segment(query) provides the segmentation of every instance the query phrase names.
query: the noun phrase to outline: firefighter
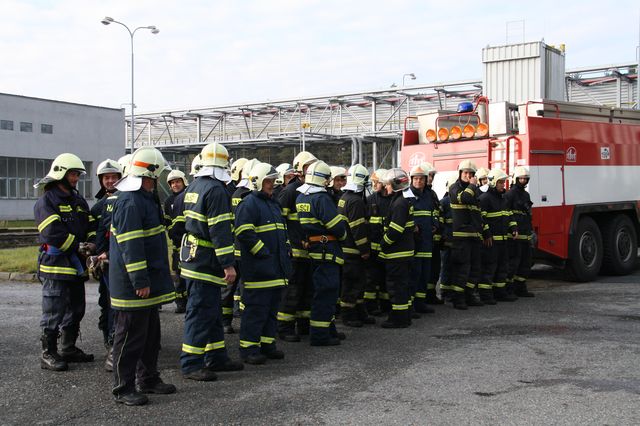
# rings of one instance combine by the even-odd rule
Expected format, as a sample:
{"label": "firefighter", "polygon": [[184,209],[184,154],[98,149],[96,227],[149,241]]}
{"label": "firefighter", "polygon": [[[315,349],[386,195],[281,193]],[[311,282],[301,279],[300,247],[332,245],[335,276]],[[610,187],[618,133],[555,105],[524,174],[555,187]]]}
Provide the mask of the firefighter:
{"label": "firefighter", "polygon": [[313,289],[311,282],[312,278],[311,262],[304,244],[304,234],[300,224],[296,207],[297,190],[305,181],[305,173],[308,167],[318,159],[314,155],[306,151],[302,151],[294,157],[293,166],[297,174],[280,193],[278,201],[282,208],[282,213],[286,220],[287,228],[292,249],[292,274],[287,287],[284,292],[278,315],[278,334],[280,339],[289,342],[301,342],[300,335],[305,335],[309,333],[309,323],[310,307]]}
{"label": "firefighter", "polygon": [[97,166],[96,173],[101,187],[95,197],[98,200],[91,209],[91,214],[96,222],[96,256],[92,256],[87,263],[93,271],[99,282],[98,293],[98,303],[100,307],[100,313],[98,327],[103,332],[103,341],[107,354],[105,362],[105,370],[111,372],[113,368],[113,359],[112,352],[114,328],[113,313],[110,303],[108,272],[108,259],[111,218],[113,207],[113,200],[109,200],[117,190],[115,186],[116,182],[122,178],[122,168],[116,160],[106,159]]}
{"label": "firefighter", "polygon": [[[175,313],[186,313],[186,303],[188,299],[186,280],[180,276],[179,261],[179,251],[185,231],[184,202],[184,197],[187,191],[182,191],[174,198],[171,208],[171,212],[172,220],[171,225],[167,228],[169,237],[173,244],[174,248],[177,248],[178,254],[178,275],[176,278],[179,284],[176,288],[176,306]],[[200,155],[198,154],[193,158],[191,166],[190,176],[195,176],[200,168]],[[182,303],[178,304],[179,299]]]}
{"label": "firefighter", "polygon": [[366,204],[364,196],[364,191],[368,184],[369,173],[364,166],[357,164],[350,167],[347,174],[347,182],[343,189],[343,194],[338,203],[338,213],[342,215],[347,222],[347,237],[342,246],[345,261],[342,272],[342,282],[340,300],[341,317],[344,325],[352,327],[361,327],[365,324],[375,324],[375,319],[369,316],[364,303],[364,291],[366,284],[365,266],[370,257],[370,246]]}
{"label": "firefighter", "polygon": [[452,220],[450,197],[448,191],[450,181],[444,182],[447,190],[440,201],[441,217],[442,221],[441,240],[441,269],[439,278],[441,295],[444,301],[450,301],[451,296],[452,276],[451,263],[452,231],[453,218]]}
{"label": "firefighter", "polygon": [[[238,262],[239,262],[241,254],[237,246],[234,250],[236,275],[236,280],[222,289],[221,296],[222,315],[223,329],[225,334],[233,334],[235,331],[232,325],[234,310],[234,302],[238,302],[239,310],[242,310],[241,293],[241,283],[242,279]],[[240,181],[236,184],[236,189],[231,197],[231,211],[233,216],[238,206],[247,195],[251,192],[249,180],[249,175],[250,171],[254,165],[260,163],[256,158],[244,161],[240,175]]]}
{"label": "firefighter", "polygon": [[452,301],[454,308],[464,310],[469,306],[484,306],[475,288],[480,279],[481,267],[481,260],[480,251],[482,247],[484,231],[485,240],[489,238],[488,227],[484,228],[478,198],[480,194],[475,175],[477,168],[471,160],[463,160],[458,167],[458,179],[449,187],[450,203],[452,214],[452,235],[453,239],[451,252],[452,270],[453,274],[451,288],[453,294]]}
{"label": "firefighter", "polygon": [[346,183],[347,169],[343,167],[335,166],[331,166],[331,178],[328,186],[327,191],[334,201],[335,205],[337,205],[343,193],[342,189]]}
{"label": "firefighter", "polygon": [[[173,226],[176,216],[174,212],[175,201],[178,196],[183,193],[188,186],[188,181],[183,171],[176,169],[170,172],[167,176],[167,182],[172,192],[167,198],[164,203],[165,224],[170,231]],[[187,294],[186,289],[186,281],[180,277],[179,264],[179,251],[180,245],[174,243],[171,255],[172,262],[171,266],[175,276],[174,280],[176,296],[175,303],[176,304],[175,313],[184,313],[186,309]]]}
{"label": "firefighter", "polygon": [[381,324],[383,328],[404,328],[409,326],[411,322],[410,305],[410,286],[409,279],[411,261],[414,255],[414,228],[413,207],[409,199],[414,197],[410,188],[410,179],[406,172],[398,168],[393,168],[386,173],[384,182],[388,192],[393,194],[388,213],[384,220],[384,234],[382,238],[380,257],[385,261],[386,285],[390,300],[391,306],[388,319]]}
{"label": "firefighter", "polygon": [[480,297],[485,304],[496,304],[495,300],[502,301],[514,301],[518,298],[506,292],[506,280],[508,272],[509,262],[507,247],[507,241],[512,237],[517,237],[517,225],[512,219],[511,212],[507,205],[507,201],[504,197],[507,175],[501,169],[495,169],[490,171],[488,175],[489,183],[488,191],[479,196],[482,215],[489,228],[492,244],[485,246],[482,251],[482,271],[481,280],[478,286]]}
{"label": "firefighter", "polygon": [[288,163],[281,163],[276,169],[279,175],[275,182],[275,186],[272,198],[277,200],[279,195],[282,191],[287,185],[295,176],[295,169]]}
{"label": "firefighter", "polygon": [[[95,250],[95,245],[88,242],[94,221],[91,220],[88,204],[76,189],[81,175],[85,173],[85,168],[81,160],[73,154],[63,153],[55,158],[47,175],[35,184],[35,188],[44,187],[44,194],[39,198],[34,207],[35,223],[39,231],[40,251],[38,259],[38,277],[42,283],[42,304],[43,312],[40,324],[43,330],[41,337],[42,349],[40,360],[41,368],[56,371],[68,370],[68,362],[91,362],[94,358],[92,354],[86,354],[75,345],[80,332],[80,324],[85,312],[85,289],[84,282],[88,279],[81,261],[84,247]],[[61,349],[58,353],[57,342],[61,332]]]}
{"label": "firefighter", "polygon": [[340,265],[344,264],[343,253],[340,244],[346,237],[346,225],[327,191],[326,187],[331,177],[331,169],[327,164],[321,161],[317,161],[309,165],[305,173],[305,184],[298,188],[299,195],[296,200],[296,208],[301,226],[304,232],[309,255],[312,260],[313,296],[310,317],[310,345],[315,346],[332,346],[340,344],[340,336],[335,328],[334,319],[340,284]]}
{"label": "firefighter", "polygon": [[249,159],[243,158],[239,158],[232,163],[230,167],[230,172],[231,180],[227,184],[227,189],[230,196],[232,196],[237,188],[238,183],[242,180],[242,170],[244,165]]}
{"label": "firefighter", "polygon": [[231,361],[225,347],[221,307],[221,288],[234,282],[236,278],[232,226],[232,216],[229,199],[225,184],[229,181],[230,177],[226,169],[228,165],[228,153],[222,144],[215,142],[204,146],[200,154],[201,168],[185,194],[184,202],[185,229],[186,233],[181,250],[181,276],[187,280],[188,298],[184,329],[184,341],[180,358],[182,374],[185,378],[200,381],[211,381],[217,379],[215,371],[235,371],[244,368],[242,363]]}
{"label": "firefighter", "polygon": [[432,232],[433,236],[431,264],[431,273],[427,285],[426,297],[425,302],[432,305],[443,304],[444,302],[438,298],[436,288],[440,276],[441,268],[441,248],[443,244],[442,237],[444,225],[444,219],[442,216],[440,202],[438,196],[432,187],[437,171],[431,163],[426,162],[421,165],[426,173],[426,184],[424,193],[430,195],[433,206],[431,217]]}
{"label": "firefighter", "polygon": [[515,168],[513,176],[513,184],[505,194],[509,208],[513,214],[513,218],[517,224],[518,235],[511,240],[509,252],[510,252],[510,258],[509,281],[513,288],[513,293],[519,297],[534,297],[534,294],[527,289],[526,281],[529,275],[532,255],[531,243],[532,237],[532,224],[531,209],[533,204],[531,201],[529,193],[525,189],[529,182],[530,176],[528,168],[524,166],[519,166]]}
{"label": "firefighter", "polygon": [[161,329],[158,306],[172,302],[175,296],[167,258],[168,250],[161,206],[156,191],[157,180],[165,167],[165,160],[156,148],[144,147],[139,149],[132,155],[127,177],[117,183],[118,197],[114,205],[111,224],[109,280],[112,307],[115,311],[115,332],[113,349],[115,383],[112,391],[116,402],[128,405],[144,405],[149,401],[144,393],[168,394],[173,393],[177,390],[174,385],[165,383],[161,380],[157,366],[161,337]]}
{"label": "firefighter", "polygon": [[235,233],[237,240],[237,245],[241,252],[241,263],[244,284],[243,297],[244,308],[240,331],[240,355],[246,364],[264,364],[267,359],[284,359],[284,353],[276,348],[277,314],[282,292],[287,283],[291,270],[290,250],[285,225],[280,206],[272,197],[278,173],[271,165],[264,163],[257,163],[251,170],[249,177],[252,192],[239,204],[235,213]]}
{"label": "firefighter", "polygon": [[486,192],[489,188],[489,180],[488,178],[489,170],[483,167],[481,167],[476,171],[476,176],[478,183],[479,188],[481,192]]}
{"label": "firefighter", "polygon": [[369,233],[371,251],[366,270],[366,287],[364,292],[364,296],[367,312],[373,315],[380,315],[390,309],[388,293],[386,292],[384,263],[379,256],[382,238],[384,231],[383,221],[387,214],[391,200],[391,194],[387,193],[383,180],[387,170],[383,169],[378,169],[371,174],[371,179],[373,192],[367,199],[367,203],[369,222]]}
{"label": "firefighter", "polygon": [[430,189],[426,187],[427,177],[431,171],[429,164],[414,166],[410,171],[411,184],[410,188],[415,197],[411,198],[416,229],[414,234],[415,244],[415,254],[411,262],[410,277],[410,296],[413,300],[412,306],[416,313],[435,313],[433,309],[426,304],[427,286],[431,278],[431,264],[433,248],[433,232],[435,227],[433,221],[433,212],[435,207]]}

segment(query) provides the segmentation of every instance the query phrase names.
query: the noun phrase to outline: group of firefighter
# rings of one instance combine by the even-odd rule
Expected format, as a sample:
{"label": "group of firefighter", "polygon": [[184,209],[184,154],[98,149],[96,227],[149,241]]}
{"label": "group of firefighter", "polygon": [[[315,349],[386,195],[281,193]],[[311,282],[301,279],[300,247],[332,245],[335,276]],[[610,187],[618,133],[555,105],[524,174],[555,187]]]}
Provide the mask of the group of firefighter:
{"label": "group of firefighter", "polygon": [[[346,336],[335,327],[336,315],[346,328],[376,323],[376,316],[386,315],[382,328],[406,328],[422,314],[434,313],[433,305],[449,302],[459,310],[532,296],[525,286],[531,260],[531,202],[526,188],[530,172],[520,165],[510,177],[501,169],[483,170],[467,159],[458,164],[458,178],[447,183],[448,192],[440,200],[431,186],[437,171],[430,163],[416,164],[408,173],[400,168],[372,171],[357,163],[349,168],[331,167],[306,150],[296,154],[292,164],[271,165],[255,159],[240,158],[231,163],[224,145],[210,142],[193,160],[190,180],[179,170],[170,170],[166,180],[172,192],[162,207],[158,195],[158,179],[169,167],[159,150],[147,146],[117,160],[106,159],[96,168],[101,188],[91,209],[75,188],[86,168],[77,156],[67,153],[57,156],[48,174],[35,185],[45,190],[33,209],[41,241],[38,269],[43,298],[41,368],[59,371],[68,370],[68,363],[93,361],[94,357],[76,346],[85,309],[84,283],[91,272],[99,281],[100,324],[107,353],[105,368],[115,374],[112,392],[118,404],[145,405],[148,393],[173,394],[176,386],[162,382],[157,367],[160,338],[160,306],[176,301],[175,312],[185,314],[180,366],[184,379],[215,381],[217,372],[242,370],[245,363],[258,365],[285,358],[276,341],[299,342],[307,335],[311,346],[338,346]],[[233,316],[240,315],[239,341],[241,362],[229,358],[224,334],[234,333]],[[169,255],[167,233],[174,248]]]}

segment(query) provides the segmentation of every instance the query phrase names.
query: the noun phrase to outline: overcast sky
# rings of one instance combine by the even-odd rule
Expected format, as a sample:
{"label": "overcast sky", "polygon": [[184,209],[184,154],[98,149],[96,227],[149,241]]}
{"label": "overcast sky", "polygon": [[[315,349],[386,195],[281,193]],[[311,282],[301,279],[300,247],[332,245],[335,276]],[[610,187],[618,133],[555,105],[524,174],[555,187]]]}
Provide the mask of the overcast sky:
{"label": "overcast sky", "polygon": [[130,37],[124,28],[114,24],[106,27],[99,22],[105,15],[133,26],[157,25],[159,34],[139,30],[135,36],[135,97],[138,113],[183,108],[191,108],[382,88],[401,83],[403,74],[413,72],[422,84],[482,78],[481,49],[486,45],[504,45],[508,35],[511,42],[523,41],[522,21],[525,41],[544,40],[549,44],[566,44],[566,68],[635,61],[639,35],[640,1],[449,1],[369,0],[363,1],[307,0],[219,1],[101,0],[0,0],[0,49],[3,59],[0,66],[0,92],[120,108],[130,101]]}

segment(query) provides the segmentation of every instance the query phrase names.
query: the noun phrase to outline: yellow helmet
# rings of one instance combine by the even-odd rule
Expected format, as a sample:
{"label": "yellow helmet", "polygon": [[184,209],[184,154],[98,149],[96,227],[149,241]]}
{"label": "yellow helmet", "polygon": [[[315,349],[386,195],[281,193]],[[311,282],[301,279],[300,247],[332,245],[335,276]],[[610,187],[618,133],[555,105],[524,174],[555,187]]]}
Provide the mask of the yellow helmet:
{"label": "yellow helmet", "polygon": [[369,179],[369,174],[367,168],[360,164],[355,164],[350,167],[347,174],[347,185],[367,186]]}
{"label": "yellow helmet", "polygon": [[279,173],[279,177],[276,179],[276,184],[283,184],[285,176],[289,174],[295,173],[295,169],[288,163],[283,163],[276,167],[276,169]]}
{"label": "yellow helmet", "polygon": [[314,160],[316,161],[310,164],[306,171],[305,178],[305,183],[312,185],[319,186],[323,187],[327,185],[331,177],[331,169],[324,161]]}
{"label": "yellow helmet", "polygon": [[167,176],[167,183],[169,184],[174,180],[178,179],[182,179],[183,183],[185,187],[188,186],[188,181],[185,175],[185,173],[177,169],[173,169]]}
{"label": "yellow helmet", "polygon": [[232,163],[230,169],[231,179],[234,181],[238,181],[241,179],[241,175],[242,169],[244,165],[248,160],[245,158],[239,158]]}
{"label": "yellow helmet", "polygon": [[132,154],[126,154],[118,159],[118,163],[119,163],[122,169],[122,175],[125,176],[128,172],[130,164],[130,162]]}
{"label": "yellow helmet", "polygon": [[488,178],[488,176],[489,170],[483,167],[482,167],[478,169],[477,168],[476,174],[477,175],[475,175],[477,179],[481,179]]}
{"label": "yellow helmet", "polygon": [[314,155],[307,151],[302,151],[294,157],[293,164],[293,168],[298,172],[303,172],[304,166],[310,165],[314,162],[319,161]]}
{"label": "yellow helmet", "polygon": [[508,176],[503,170],[499,169],[494,169],[489,172],[487,176],[489,183],[490,187],[495,187],[497,182],[500,180],[507,180]]}
{"label": "yellow helmet", "polygon": [[375,183],[383,181],[385,176],[387,172],[387,169],[386,169],[381,168],[376,170],[371,174],[371,178],[370,178],[373,183]]}
{"label": "yellow helmet", "polygon": [[201,158],[201,165],[204,167],[208,167],[210,166],[215,167],[228,168],[228,161],[229,157],[227,149],[219,142],[214,142],[206,145],[202,150],[200,154]]}
{"label": "yellow helmet", "polygon": [[262,190],[264,180],[269,179],[276,180],[279,176],[278,172],[271,164],[258,162],[251,168],[250,174],[247,177],[250,183],[250,189],[255,190]]}
{"label": "yellow helmet", "polygon": [[80,158],[73,154],[69,153],[64,153],[57,156],[52,163],[48,174],[33,186],[37,188],[51,182],[63,180],[68,171],[76,171],[85,174],[86,170]]}
{"label": "yellow helmet", "polygon": [[530,174],[529,169],[525,166],[517,166],[514,171],[513,176],[515,179],[520,178],[530,178]]}
{"label": "yellow helmet", "polygon": [[96,171],[96,175],[99,177],[104,174],[113,173],[122,175],[122,167],[117,161],[110,159],[106,159],[98,165]]}
{"label": "yellow helmet", "polygon": [[157,179],[167,167],[166,162],[162,154],[158,149],[151,147],[141,147],[135,151],[131,157],[130,166],[128,172],[129,175]]}
{"label": "yellow helmet", "polygon": [[191,168],[190,175],[192,176],[196,175],[202,166],[201,162],[201,158],[200,154],[197,154],[193,159],[191,164]]}
{"label": "yellow helmet", "polygon": [[391,184],[393,192],[396,192],[406,190],[410,185],[410,181],[409,177],[405,171],[400,168],[393,168],[388,170],[385,176],[384,181],[385,184]]}
{"label": "yellow helmet", "polygon": [[459,172],[464,171],[471,171],[475,173],[477,171],[477,167],[473,161],[469,160],[464,160],[459,163],[458,170]]}

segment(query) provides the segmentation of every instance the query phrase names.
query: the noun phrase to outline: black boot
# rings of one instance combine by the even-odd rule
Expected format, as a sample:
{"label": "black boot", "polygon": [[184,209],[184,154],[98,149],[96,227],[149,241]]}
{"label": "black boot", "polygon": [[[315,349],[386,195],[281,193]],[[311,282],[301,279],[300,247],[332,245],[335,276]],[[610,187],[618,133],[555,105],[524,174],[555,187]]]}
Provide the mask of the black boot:
{"label": "black boot", "polygon": [[478,291],[481,301],[486,305],[496,305],[497,303],[493,296],[493,290],[491,289],[481,289]]}
{"label": "black boot", "polygon": [[437,298],[437,294],[435,289],[428,289],[426,293],[426,298],[425,300],[427,305],[439,305],[444,304],[444,300]]}
{"label": "black boot", "polygon": [[310,321],[309,318],[297,318],[296,321],[296,326],[297,334],[300,336],[310,335],[309,334]]}
{"label": "black boot", "polygon": [[428,305],[426,301],[425,300],[427,299],[420,299],[416,298],[413,303],[414,311],[420,314],[430,314],[435,313],[435,310],[429,306]]}
{"label": "black boot", "polygon": [[467,305],[470,306],[484,306],[484,304],[475,290],[467,287],[465,290],[465,300]]}
{"label": "black boot", "polygon": [[295,321],[279,321],[278,326],[278,335],[279,339],[289,342],[300,342],[301,340],[300,336],[296,333],[295,328]]}
{"label": "black boot", "polygon": [[515,291],[515,295],[518,297],[534,297],[535,295],[527,289],[526,281],[518,281],[514,283]]}
{"label": "black boot", "polygon": [[356,310],[358,319],[364,324],[375,324],[376,322],[375,318],[369,315],[365,303],[360,303],[356,305]]}
{"label": "black boot", "polygon": [[468,305],[466,304],[465,297],[464,293],[460,292],[456,292],[452,291],[450,299],[453,305],[454,309],[462,310],[466,310],[468,309]]}
{"label": "black boot", "polygon": [[355,307],[342,307],[342,321],[345,326],[358,328],[363,326],[363,322],[359,320]]}
{"label": "black boot", "polygon": [[494,298],[496,301],[505,302],[511,302],[517,300],[516,296],[512,294],[509,294],[506,289],[506,285],[503,287],[494,287],[493,292]]}
{"label": "black boot", "polygon": [[514,299],[514,301],[518,299],[517,295],[515,293],[515,283],[513,282],[508,282],[506,286],[506,292],[509,297],[513,299]]}
{"label": "black boot", "polygon": [[410,314],[409,310],[393,310],[389,312],[388,319],[381,324],[381,328],[405,328],[409,327],[410,323]]}
{"label": "black boot", "polygon": [[375,299],[366,299],[365,304],[366,311],[367,311],[369,315],[375,316],[379,316],[382,314],[378,301]]}
{"label": "black boot", "polygon": [[235,331],[232,325],[233,317],[233,315],[223,315],[223,319],[222,320],[223,324],[223,328],[224,334],[233,334],[236,332]]}
{"label": "black boot", "polygon": [[41,368],[44,369],[48,369],[54,371],[64,371],[68,370],[68,366],[67,362],[63,360],[57,349],[57,333],[43,333],[41,337],[42,349],[42,353],[40,358]]}
{"label": "black boot", "polygon": [[61,335],[61,351],[60,353],[63,359],[67,362],[73,362],[78,363],[91,362],[95,359],[93,354],[88,354],[79,349],[75,344],[79,335],[79,328],[70,328],[68,329],[63,329]]}
{"label": "black boot", "polygon": [[181,298],[176,298],[175,301],[176,307],[174,312],[177,314],[181,314],[186,312],[187,299],[183,297],[179,297]]}

